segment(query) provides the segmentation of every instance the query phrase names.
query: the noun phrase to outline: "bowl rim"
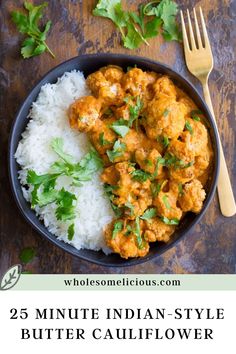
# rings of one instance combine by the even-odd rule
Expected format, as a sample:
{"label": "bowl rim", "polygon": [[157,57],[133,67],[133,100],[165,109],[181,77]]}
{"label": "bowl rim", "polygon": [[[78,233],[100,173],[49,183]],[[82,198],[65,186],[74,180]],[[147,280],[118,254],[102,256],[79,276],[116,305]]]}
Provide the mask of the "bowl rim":
{"label": "bowl rim", "polygon": [[[95,53],[93,54],[88,54],[78,55],[60,63],[44,74],[41,79],[36,82],[32,89],[27,93],[14,118],[12,124],[8,140],[8,172],[12,193],[17,206],[20,212],[29,225],[33,227],[37,232],[47,240],[69,254],[78,258],[97,265],[107,267],[122,267],[135,266],[149,261],[159,256],[178,244],[203,217],[213,198],[215,193],[219,172],[220,159],[219,152],[219,139],[216,124],[206,103],[200,94],[190,81],[168,65],[155,60],[140,56],[134,55],[115,53]],[[17,188],[14,180],[15,174],[14,168],[15,158],[14,156],[15,152],[13,148],[14,144],[14,139],[17,132],[17,122],[22,119],[22,112],[27,105],[30,97],[36,93],[39,94],[41,87],[46,83],[45,79],[60,68],[80,59],[86,60],[87,58],[110,59],[118,58],[126,60],[129,59],[139,62],[141,66],[140,60],[147,65],[156,65],[161,67],[165,70],[181,79],[187,87],[188,85],[192,91],[198,98],[207,113],[207,119],[210,123],[214,139],[214,160],[215,164],[214,169],[214,175],[212,176],[211,187],[204,202],[203,208],[186,227],[182,235],[166,246],[157,253],[149,254],[145,257],[123,260],[123,263],[106,263],[101,260],[97,260],[89,259],[85,256],[77,253],[80,251],[73,246],[60,240],[54,235],[48,231],[45,225],[42,223],[40,228],[31,218],[23,207],[21,203],[19,195],[22,194],[22,190]],[[34,102],[30,100],[30,105]],[[31,209],[28,203],[28,209]],[[44,230],[49,232],[48,235]],[[51,83],[50,79],[47,83]]]}

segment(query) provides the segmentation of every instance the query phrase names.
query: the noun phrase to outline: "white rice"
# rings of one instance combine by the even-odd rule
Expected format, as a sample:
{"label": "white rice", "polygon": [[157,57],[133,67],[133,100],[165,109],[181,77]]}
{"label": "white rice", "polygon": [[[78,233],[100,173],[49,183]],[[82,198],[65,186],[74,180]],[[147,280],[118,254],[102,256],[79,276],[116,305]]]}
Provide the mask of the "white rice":
{"label": "white rice", "polygon": [[[75,99],[89,94],[83,74],[77,71],[67,72],[58,80],[56,84],[47,84],[42,87],[37,99],[33,104],[29,116],[29,122],[16,151],[15,158],[22,168],[18,175],[21,183],[24,196],[27,201],[31,201],[31,189],[25,188],[27,172],[30,168],[38,174],[43,174],[48,173],[50,165],[59,159],[57,155],[53,152],[50,146],[53,138],[58,137],[62,138],[64,143],[64,152],[71,154],[77,162],[90,150],[90,144],[86,134],[78,132],[70,128],[66,112],[69,106]],[[76,208],[77,217],[74,221],[75,227],[75,233],[71,242],[67,237],[67,230],[72,221],[66,222],[57,220],[55,214],[56,205],[53,203],[43,207],[36,207],[36,213],[43,222],[50,232],[65,242],[69,243],[78,249],[84,248],[96,250],[102,249],[107,254],[109,251],[105,244],[103,233],[104,227],[113,219],[114,215],[108,199],[104,194],[103,186],[99,178],[100,173],[95,173],[91,181],[85,182],[82,187],[69,186],[71,181],[69,177],[60,177],[57,184],[57,188],[63,187],[68,191],[75,194],[78,200]]]}

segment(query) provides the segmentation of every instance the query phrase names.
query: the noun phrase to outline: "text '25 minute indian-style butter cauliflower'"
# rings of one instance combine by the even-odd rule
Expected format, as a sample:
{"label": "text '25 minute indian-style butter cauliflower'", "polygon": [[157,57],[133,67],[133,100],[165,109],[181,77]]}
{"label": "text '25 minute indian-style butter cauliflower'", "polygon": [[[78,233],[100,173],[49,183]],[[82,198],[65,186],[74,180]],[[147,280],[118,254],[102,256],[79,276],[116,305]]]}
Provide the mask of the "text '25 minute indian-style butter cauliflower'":
{"label": "text '25 minute indian-style butter cauliflower'", "polygon": [[150,242],[168,242],[186,212],[200,213],[206,194],[204,188],[210,175],[211,168],[212,152],[210,138],[204,122],[203,114],[189,97],[171,81],[169,77],[153,72],[147,72],[137,68],[128,68],[126,73],[119,66],[106,66],[88,76],[87,83],[93,95],[80,98],[71,105],[69,111],[69,119],[71,127],[87,133],[92,143],[104,162],[104,169],[101,176],[106,192],[109,197],[114,211],[117,217],[108,225],[104,231],[106,242],[109,247],[123,258],[134,257],[144,257],[148,252]]}

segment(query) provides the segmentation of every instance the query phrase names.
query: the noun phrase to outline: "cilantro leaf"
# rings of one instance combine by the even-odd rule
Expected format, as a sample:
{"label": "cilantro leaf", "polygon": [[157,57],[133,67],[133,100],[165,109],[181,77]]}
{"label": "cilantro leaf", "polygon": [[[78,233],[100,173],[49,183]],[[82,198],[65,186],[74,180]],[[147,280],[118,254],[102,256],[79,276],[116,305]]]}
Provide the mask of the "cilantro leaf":
{"label": "cilantro leaf", "polygon": [[69,164],[73,164],[74,162],[74,160],[72,156],[68,154],[66,154],[63,150],[63,139],[61,138],[54,138],[51,143],[51,146],[55,153],[57,153],[58,156],[67,163]]}
{"label": "cilantro leaf", "polygon": [[151,174],[148,172],[146,172],[140,169],[138,169],[134,170],[131,174],[133,179],[138,181],[140,182],[144,182],[151,178]]}
{"label": "cilantro leaf", "polygon": [[55,212],[57,219],[62,221],[73,220],[75,217],[75,207],[73,203],[76,199],[75,195],[67,191],[63,188],[58,192],[56,203],[58,206]]}
{"label": "cilantro leaf", "polygon": [[200,121],[201,120],[199,116],[200,115],[202,115],[203,114],[201,110],[194,110],[190,112],[190,115],[192,119],[196,121]]}
{"label": "cilantro leaf", "polygon": [[148,220],[155,217],[157,214],[156,208],[149,208],[149,210],[148,208],[140,218],[144,220]]}
{"label": "cilantro leaf", "polygon": [[169,115],[170,111],[170,110],[166,108],[164,112],[163,111],[163,116],[166,117]]}
{"label": "cilantro leaf", "polygon": [[124,47],[132,50],[138,48],[140,45],[144,40],[144,39],[141,34],[137,29],[132,22],[128,23],[127,21],[127,33],[123,40],[124,46]]}
{"label": "cilantro leaf", "polygon": [[122,230],[123,226],[123,221],[119,220],[120,221],[116,221],[114,224],[114,226],[112,234],[112,239],[114,239],[118,233],[119,232]]}
{"label": "cilantro leaf", "polygon": [[158,139],[158,141],[160,141],[164,148],[167,148],[170,142],[168,137],[166,136],[159,136]]}
{"label": "cilantro leaf", "polygon": [[34,38],[28,37],[23,41],[21,49],[21,53],[24,59],[25,58],[29,58],[34,55],[33,54],[37,46],[37,43]]}
{"label": "cilantro leaf", "polygon": [[34,248],[28,247],[26,248],[24,248],[20,253],[19,257],[22,263],[26,264],[31,262],[36,255],[36,252]]}
{"label": "cilantro leaf", "polygon": [[103,167],[103,162],[102,160],[95,149],[93,148],[91,148],[89,152],[85,155],[75,167],[75,175],[77,172],[77,178],[82,180],[81,177],[86,175],[87,176],[90,178],[91,178],[93,174]]}
{"label": "cilantro leaf", "polygon": [[151,185],[150,189],[151,187],[152,196],[155,198],[159,193],[161,189],[162,183],[156,183],[154,180],[151,184]]}
{"label": "cilantro leaf", "polygon": [[166,167],[170,167],[172,166],[176,169],[180,169],[187,168],[193,165],[194,163],[194,161],[192,161],[186,164],[185,163],[183,160],[179,159],[171,153],[167,152],[164,156],[165,164]]}
{"label": "cilantro leaf", "polygon": [[135,234],[138,246],[139,249],[143,248],[143,242],[141,234],[140,226],[140,222],[139,217],[136,217],[135,220],[135,229],[133,231],[134,235]]}
{"label": "cilantro leaf", "polygon": [[170,219],[168,219],[168,218],[164,216],[165,217],[161,217],[161,219],[165,224],[170,225],[178,225],[180,220],[176,218]]}
{"label": "cilantro leaf", "polygon": [[158,157],[157,160],[155,170],[151,178],[153,180],[157,177],[158,173],[158,168],[159,170],[160,165],[165,165],[165,159],[161,157]]}
{"label": "cilantro leaf", "polygon": [[133,231],[132,227],[129,225],[127,225],[126,230],[127,230],[124,235],[127,236],[129,236]]}
{"label": "cilantro leaf", "polygon": [[117,27],[118,27],[123,37],[125,36],[123,30],[121,28],[126,27],[126,23],[128,15],[128,14],[123,11],[121,1],[119,0],[99,0],[97,4],[95,9],[93,11],[93,15],[95,16],[99,16],[108,18],[113,21],[116,26]]}
{"label": "cilantro leaf", "polygon": [[101,134],[100,132],[99,139],[99,144],[102,146],[108,145],[112,143],[110,142],[104,138],[104,132],[102,132]]}
{"label": "cilantro leaf", "polygon": [[113,161],[118,157],[122,156],[126,148],[126,144],[121,142],[120,140],[117,140],[114,145],[113,148],[113,150],[107,150],[106,152],[108,157],[111,162],[115,162]]}
{"label": "cilantro leaf", "polygon": [[163,182],[159,182],[159,183],[155,181],[152,181],[151,185],[150,189],[151,187],[152,196],[155,198],[168,182],[168,180],[164,180]]}
{"label": "cilantro leaf", "polygon": [[126,121],[123,119],[119,119],[121,120],[116,121],[112,124],[111,125],[110,127],[114,132],[122,137],[123,137],[128,133],[129,129],[130,128],[126,125]]}
{"label": "cilantro leaf", "polygon": [[144,15],[149,16],[156,16],[162,23],[163,35],[164,39],[168,41],[175,40],[180,41],[181,39],[181,33],[178,26],[176,22],[176,16],[178,12],[178,7],[177,5],[174,1],[170,0],[163,0],[159,1],[152,1],[145,5],[143,9],[143,11]]}
{"label": "cilantro leaf", "polygon": [[185,193],[183,191],[183,187],[182,183],[179,183],[178,186],[178,191],[180,196],[181,196]]}
{"label": "cilantro leaf", "polygon": [[167,195],[163,195],[162,199],[166,208],[169,210],[171,209],[171,208],[168,197]]}
{"label": "cilantro leaf", "polygon": [[186,121],[185,126],[185,128],[189,131],[192,136],[193,134],[193,129],[189,121]]}
{"label": "cilantro leaf", "polygon": [[[51,203],[55,203],[57,207],[56,206],[55,214],[58,220],[67,221],[72,220],[76,217],[75,210],[75,206],[76,196],[63,188],[59,190],[56,187],[57,178],[61,176],[68,176],[72,177],[72,185],[80,186],[82,182],[90,180],[92,176],[97,170],[101,168],[103,164],[95,149],[91,148],[89,152],[83,157],[79,163],[74,163],[74,158],[63,151],[63,139],[57,138],[52,141],[51,147],[57,154],[60,157],[61,161],[57,161],[52,165],[48,174],[38,175],[34,170],[29,170],[27,176],[27,183],[35,187],[31,193],[31,204],[33,208],[37,205],[40,207],[47,205]],[[70,225],[68,232],[68,237],[72,239],[74,226]]]}
{"label": "cilantro leaf", "polygon": [[163,21],[163,28],[164,32],[163,33],[163,37],[168,41],[173,40],[177,40],[177,41],[181,39],[180,32],[176,23],[175,16],[176,16],[178,11],[178,7],[176,3],[174,1],[168,0],[162,0],[162,1],[159,6],[160,8],[160,16]]}
{"label": "cilantro leaf", "polygon": [[132,127],[134,121],[136,121],[136,131],[137,129],[137,119],[139,118],[140,112],[141,111],[143,107],[143,103],[138,95],[135,102],[132,103],[134,104],[130,104],[130,101],[134,99],[134,97],[129,96],[124,98],[124,102],[128,105],[129,111],[129,116],[128,127]]}
{"label": "cilantro leaf", "polygon": [[162,22],[163,21],[159,18],[156,17],[151,20],[147,22],[146,22],[145,26],[145,30],[144,37],[147,39],[152,38],[157,36],[159,32],[159,28],[161,27]]}
{"label": "cilantro leaf", "polygon": [[130,201],[129,201],[124,204],[126,208],[129,208],[130,210],[130,216],[133,216],[134,214],[134,207]]}
{"label": "cilantro leaf", "polygon": [[71,241],[73,239],[75,231],[74,228],[74,223],[72,223],[68,228],[68,232],[67,230],[68,236],[68,240]]}
{"label": "cilantro leaf", "polygon": [[117,217],[121,217],[123,213],[123,209],[119,207],[113,203],[115,197],[113,193],[113,190],[119,188],[116,186],[112,186],[108,184],[104,184],[104,189],[106,194],[110,200],[111,206],[114,212]]}
{"label": "cilantro leaf", "polygon": [[136,21],[139,21],[138,17],[135,13],[131,12],[130,13],[123,10],[122,7],[121,0],[99,0],[94,10],[93,11],[93,15],[108,18],[113,21],[116,27],[120,30],[122,37],[124,46],[129,49],[134,49],[139,47],[142,42],[145,42],[148,46],[148,43],[139,30],[135,26]]}
{"label": "cilantro leaf", "polygon": [[54,58],[55,56],[45,42],[47,34],[51,26],[51,21],[48,21],[45,26],[43,31],[40,30],[39,25],[39,21],[43,16],[43,9],[49,5],[45,2],[38,6],[34,6],[32,3],[25,1],[24,6],[28,12],[27,16],[18,11],[13,11],[11,14],[12,21],[15,23],[20,33],[26,34],[29,36],[22,42],[21,53],[24,58],[28,58],[39,55],[47,50]]}

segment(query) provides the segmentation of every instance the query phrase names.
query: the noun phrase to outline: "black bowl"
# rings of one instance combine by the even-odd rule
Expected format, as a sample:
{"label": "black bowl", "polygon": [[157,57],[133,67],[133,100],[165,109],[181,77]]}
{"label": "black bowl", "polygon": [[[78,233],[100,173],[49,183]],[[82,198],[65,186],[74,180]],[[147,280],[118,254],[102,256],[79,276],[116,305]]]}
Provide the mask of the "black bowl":
{"label": "black bowl", "polygon": [[[135,265],[148,261],[161,254],[173,246],[188,233],[191,228],[202,218],[212,199],[216,188],[219,164],[219,144],[215,124],[207,106],[191,83],[167,66],[163,64],[144,58],[140,57],[117,54],[93,54],[75,57],[59,65],[46,74],[42,79],[32,90],[22,105],[15,119],[10,136],[9,149],[9,172],[12,189],[16,202],[24,218],[44,237],[62,249],[77,257],[100,265],[117,267]],[[32,102],[36,99],[42,86],[46,83],[55,83],[58,77],[62,76],[64,72],[76,69],[84,72],[85,76],[108,64],[118,65],[124,68],[136,65],[142,69],[169,75],[179,87],[183,89],[194,101],[207,118],[214,151],[214,166],[206,200],[200,214],[196,215],[192,213],[188,213],[168,243],[157,243],[153,244],[148,255],[143,258],[125,260],[116,254],[105,255],[102,251],[97,252],[90,250],[77,250],[74,247],[59,240],[47,230],[45,226],[39,220],[34,212],[24,198],[22,192],[20,183],[18,177],[18,171],[20,167],[15,160],[14,155],[22,133],[25,129],[28,122],[27,116],[29,112]]]}

